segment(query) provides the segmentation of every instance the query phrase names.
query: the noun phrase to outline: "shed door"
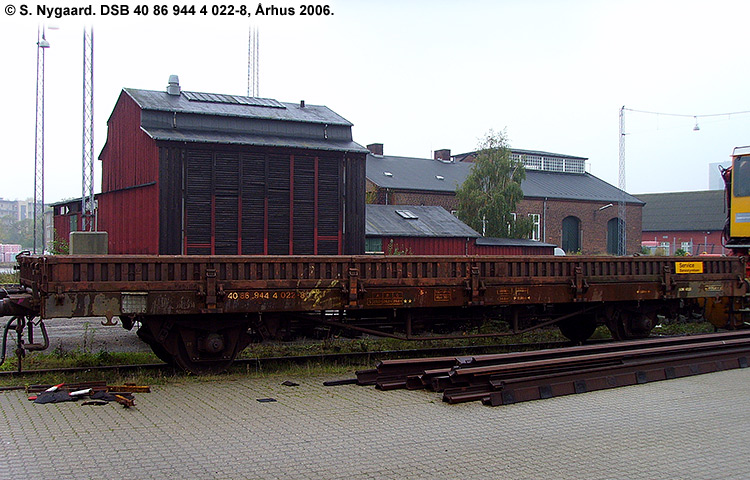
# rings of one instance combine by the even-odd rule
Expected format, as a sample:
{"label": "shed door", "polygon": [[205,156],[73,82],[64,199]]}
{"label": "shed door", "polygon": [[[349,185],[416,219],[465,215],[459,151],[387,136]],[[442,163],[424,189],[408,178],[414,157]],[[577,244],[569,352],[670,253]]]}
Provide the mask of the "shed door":
{"label": "shed door", "polygon": [[562,249],[566,252],[576,252],[581,249],[580,240],[580,221],[577,217],[569,216],[562,220]]}

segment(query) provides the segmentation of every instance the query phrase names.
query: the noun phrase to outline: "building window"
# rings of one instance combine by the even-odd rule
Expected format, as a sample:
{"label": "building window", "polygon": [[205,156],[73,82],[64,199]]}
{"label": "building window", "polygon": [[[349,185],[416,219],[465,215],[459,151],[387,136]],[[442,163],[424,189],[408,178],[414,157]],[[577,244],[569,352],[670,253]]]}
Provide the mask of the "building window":
{"label": "building window", "polygon": [[693,246],[692,242],[681,242],[681,249],[687,253],[690,254],[692,254]]}
{"label": "building window", "polygon": [[533,228],[531,234],[531,239],[538,241],[540,240],[540,214],[528,214],[529,218],[533,221]]}
{"label": "building window", "polygon": [[382,238],[375,238],[369,237],[365,239],[365,253],[383,253],[382,242]]}
{"label": "building window", "polygon": [[[511,235],[512,229],[512,227],[515,223],[517,216],[516,218],[516,213],[510,213],[511,217],[511,222],[509,222],[507,226],[508,234],[509,235]],[[484,237],[484,233],[483,231],[483,235]]]}
{"label": "building window", "polygon": [[607,254],[619,255],[620,231],[619,225],[623,221],[618,218],[613,218],[608,221],[607,226]]}

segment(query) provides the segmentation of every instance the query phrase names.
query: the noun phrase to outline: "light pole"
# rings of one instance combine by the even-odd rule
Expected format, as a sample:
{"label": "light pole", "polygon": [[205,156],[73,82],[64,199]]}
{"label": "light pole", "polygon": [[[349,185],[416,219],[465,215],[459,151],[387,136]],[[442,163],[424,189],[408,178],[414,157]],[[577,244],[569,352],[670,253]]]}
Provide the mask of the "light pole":
{"label": "light pole", "polygon": [[[38,253],[37,245],[38,239],[38,235],[40,231],[42,236],[41,245],[42,253],[44,253],[44,236],[45,232],[44,211],[44,77],[44,69],[45,49],[49,48],[50,44],[46,39],[44,27],[38,28],[37,55],[36,112],[35,155],[35,168],[34,201],[33,212],[34,216],[33,225],[33,246],[34,254]],[[36,228],[39,223],[40,229]]]}

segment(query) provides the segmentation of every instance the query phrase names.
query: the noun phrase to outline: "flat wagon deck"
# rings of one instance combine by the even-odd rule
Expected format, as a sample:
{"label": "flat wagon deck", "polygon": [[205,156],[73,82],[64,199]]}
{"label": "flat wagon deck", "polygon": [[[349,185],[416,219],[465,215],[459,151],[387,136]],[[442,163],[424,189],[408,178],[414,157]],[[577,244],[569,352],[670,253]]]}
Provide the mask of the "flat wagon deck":
{"label": "flat wagon deck", "polygon": [[[573,341],[588,338],[597,324],[606,323],[617,339],[647,336],[659,316],[704,309],[714,322],[732,326],[739,324],[746,290],[744,259],[736,257],[595,257],[363,256],[19,256],[21,293],[4,300],[3,313],[47,318],[104,316],[111,321],[118,316],[127,329],[140,322],[139,334],[159,356],[192,371],[223,369],[248,342],[247,329],[272,339],[288,332],[290,322],[302,320],[369,332],[414,339],[416,331],[440,318],[455,330],[461,321],[490,317],[505,319],[513,331],[554,323]],[[402,327],[380,328],[385,319]]]}

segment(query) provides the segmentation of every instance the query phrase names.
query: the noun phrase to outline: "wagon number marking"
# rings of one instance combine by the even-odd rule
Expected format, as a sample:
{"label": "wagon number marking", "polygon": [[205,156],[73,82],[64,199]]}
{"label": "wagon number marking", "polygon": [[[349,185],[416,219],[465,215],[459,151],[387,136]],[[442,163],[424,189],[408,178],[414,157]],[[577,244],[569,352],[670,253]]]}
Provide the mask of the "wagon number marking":
{"label": "wagon number marking", "polygon": [[251,292],[229,292],[226,297],[230,300],[269,300],[278,299],[285,300],[301,298],[302,296],[301,292],[295,291],[253,291]]}

